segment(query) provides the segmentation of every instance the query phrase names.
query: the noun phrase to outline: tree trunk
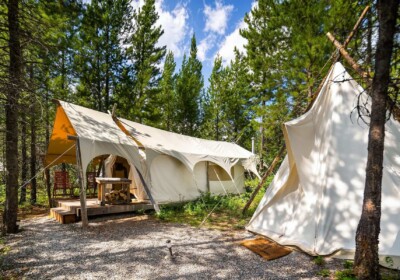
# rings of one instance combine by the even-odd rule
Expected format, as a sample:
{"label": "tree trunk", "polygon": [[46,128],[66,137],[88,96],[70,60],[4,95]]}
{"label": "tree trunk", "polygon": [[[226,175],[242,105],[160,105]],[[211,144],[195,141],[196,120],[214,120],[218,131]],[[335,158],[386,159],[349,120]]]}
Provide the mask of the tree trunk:
{"label": "tree trunk", "polygon": [[19,0],[9,0],[7,4],[8,8],[9,54],[9,83],[7,92],[6,115],[6,167],[7,171],[6,192],[6,197],[3,223],[4,223],[6,233],[16,233],[18,230],[17,220],[18,202],[18,104],[20,92],[22,65],[21,47],[20,42],[19,11]]}
{"label": "tree trunk", "polygon": [[19,203],[22,204],[27,201],[26,200],[26,187],[25,183],[27,180],[28,172],[27,151],[27,146],[26,139],[27,135],[26,114],[23,110],[22,112],[21,117],[21,161],[22,159],[21,166],[21,179],[24,185],[21,188],[20,199]]}
{"label": "tree trunk", "polygon": [[368,153],[365,188],[362,212],[356,235],[356,249],[354,267],[354,271],[358,279],[380,279],[379,268],[378,250],[380,227],[382,176],[385,128],[386,116],[386,103],[388,95],[388,86],[390,78],[390,63],[393,47],[393,41],[398,7],[399,3],[398,0],[389,0],[387,1],[378,1],[379,36],[375,60],[375,75],[372,84],[371,93],[372,97],[371,116],[369,134]]}
{"label": "tree trunk", "polygon": [[110,103],[109,98],[110,100],[110,84],[109,86],[110,80],[110,65],[109,58],[111,51],[109,48],[110,44],[109,33],[109,24],[107,24],[106,29],[106,52],[105,54],[106,58],[105,65],[106,69],[105,74],[105,110],[109,109]]}
{"label": "tree trunk", "polygon": [[[50,138],[50,134],[49,127],[50,123],[49,118],[49,93],[47,90],[45,99],[46,107],[46,111],[45,120],[46,128],[45,132],[46,140],[46,148],[48,147]],[[48,168],[47,168],[45,170],[45,177],[47,196],[48,196],[49,208],[51,208],[52,207],[51,192],[50,173],[50,169]]]}
{"label": "tree trunk", "polygon": [[[35,205],[37,201],[37,183],[35,175],[36,175],[36,114],[35,110],[36,106],[35,97],[33,89],[32,88],[31,98],[30,113],[31,117],[30,121],[31,141],[31,147],[30,152],[31,150],[30,166],[31,186],[30,201],[31,205]],[[31,82],[33,79],[33,69],[31,69]]]}

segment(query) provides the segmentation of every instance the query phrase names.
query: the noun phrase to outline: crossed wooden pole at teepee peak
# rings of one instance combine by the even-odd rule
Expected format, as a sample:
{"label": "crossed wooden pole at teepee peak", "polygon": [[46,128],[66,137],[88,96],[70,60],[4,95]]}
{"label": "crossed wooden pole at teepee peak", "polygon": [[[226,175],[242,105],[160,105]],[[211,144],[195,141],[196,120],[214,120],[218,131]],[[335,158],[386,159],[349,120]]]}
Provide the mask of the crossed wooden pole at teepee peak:
{"label": "crossed wooden pole at teepee peak", "polygon": [[[332,65],[328,73],[323,79],[315,92],[312,97],[308,106],[303,113],[303,114],[310,110],[313,104],[321,90],[330,72],[334,65],[340,58],[342,56],[347,60],[352,67],[366,82],[369,86],[371,81],[369,73],[363,70],[351,57],[347,52],[346,48],[352,39],[354,35],[358,29],[362,21],[370,8],[369,6],[366,6],[353,28],[347,37],[343,45],[336,40],[331,33],[327,32],[327,37],[333,42],[337,49],[333,54]],[[269,175],[274,171],[281,158],[283,157],[286,150],[286,147],[283,145],[274,159],[272,163],[268,169],[264,174],[256,188],[254,190],[248,201],[242,211],[242,215],[247,211],[257,194],[264,184]],[[394,105],[394,101],[390,100],[389,104],[393,109],[393,113],[396,120],[400,120],[400,109]]]}

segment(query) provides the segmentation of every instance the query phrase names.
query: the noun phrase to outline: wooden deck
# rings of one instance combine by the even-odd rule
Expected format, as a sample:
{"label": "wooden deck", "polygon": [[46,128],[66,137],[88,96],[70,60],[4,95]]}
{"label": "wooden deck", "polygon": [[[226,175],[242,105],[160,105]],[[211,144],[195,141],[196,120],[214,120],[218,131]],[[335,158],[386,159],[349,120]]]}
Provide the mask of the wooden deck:
{"label": "wooden deck", "polygon": [[[138,201],[132,200],[131,204],[119,205],[109,205],[101,206],[97,204],[97,199],[87,199],[87,209],[88,217],[103,215],[120,213],[131,212],[142,210],[154,209],[152,204],[148,201]],[[59,222],[63,224],[74,223],[80,220],[80,212],[81,214],[80,202],[79,200],[67,199],[56,200],[55,204],[57,207],[50,209],[50,216],[55,219]]]}

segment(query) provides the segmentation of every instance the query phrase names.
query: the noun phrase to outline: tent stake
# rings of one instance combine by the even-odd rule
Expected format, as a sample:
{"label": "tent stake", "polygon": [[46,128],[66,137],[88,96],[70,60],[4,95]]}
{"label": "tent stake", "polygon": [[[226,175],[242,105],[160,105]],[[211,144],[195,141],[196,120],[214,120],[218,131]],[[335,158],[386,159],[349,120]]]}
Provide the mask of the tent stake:
{"label": "tent stake", "polygon": [[86,191],[83,180],[83,172],[80,149],[79,137],[70,135],[68,135],[68,140],[75,140],[76,142],[76,155],[78,174],[78,179],[80,186],[80,198],[81,212],[82,228],[85,229],[88,227],[88,220],[86,200]]}

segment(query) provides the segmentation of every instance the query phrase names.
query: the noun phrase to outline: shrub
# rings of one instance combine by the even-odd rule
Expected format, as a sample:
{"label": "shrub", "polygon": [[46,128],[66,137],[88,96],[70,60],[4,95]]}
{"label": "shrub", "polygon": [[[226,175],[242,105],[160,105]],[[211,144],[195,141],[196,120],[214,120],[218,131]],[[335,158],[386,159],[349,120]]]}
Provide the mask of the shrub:
{"label": "shrub", "polygon": [[353,267],[353,261],[347,260],[343,263],[343,267],[346,269],[352,269]]}
{"label": "shrub", "polygon": [[325,264],[325,261],[322,256],[318,256],[313,259],[315,260],[313,260],[316,265],[321,266]]}
{"label": "shrub", "polygon": [[330,275],[330,271],[327,269],[323,269],[321,270],[316,274],[319,276],[325,277],[329,277]]}
{"label": "shrub", "polygon": [[335,275],[335,279],[340,280],[356,280],[356,278],[354,274],[352,269],[343,269],[345,270],[337,271],[336,271]]}

